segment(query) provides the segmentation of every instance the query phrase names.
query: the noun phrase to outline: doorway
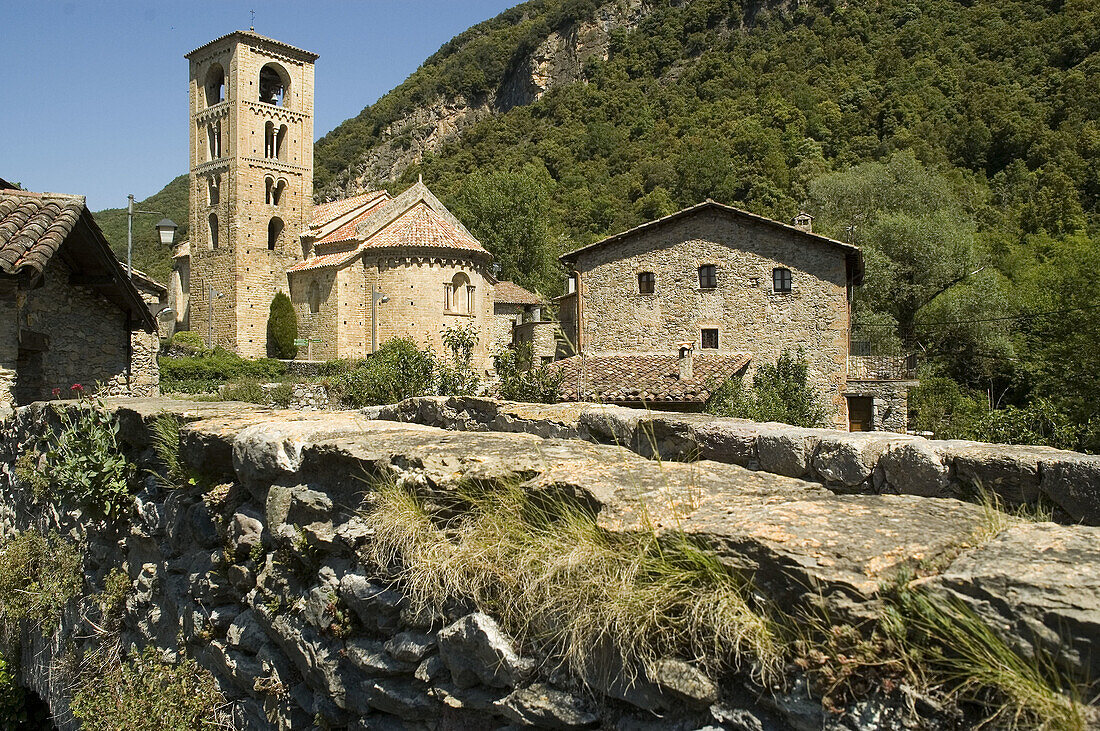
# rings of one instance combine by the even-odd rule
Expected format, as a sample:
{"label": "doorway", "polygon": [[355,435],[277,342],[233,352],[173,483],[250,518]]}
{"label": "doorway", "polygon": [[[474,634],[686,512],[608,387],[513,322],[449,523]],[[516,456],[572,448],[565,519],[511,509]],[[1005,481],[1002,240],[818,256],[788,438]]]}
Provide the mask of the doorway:
{"label": "doorway", "polygon": [[849,430],[853,432],[862,431],[872,431],[874,427],[873,424],[873,398],[868,396],[847,396],[849,417]]}

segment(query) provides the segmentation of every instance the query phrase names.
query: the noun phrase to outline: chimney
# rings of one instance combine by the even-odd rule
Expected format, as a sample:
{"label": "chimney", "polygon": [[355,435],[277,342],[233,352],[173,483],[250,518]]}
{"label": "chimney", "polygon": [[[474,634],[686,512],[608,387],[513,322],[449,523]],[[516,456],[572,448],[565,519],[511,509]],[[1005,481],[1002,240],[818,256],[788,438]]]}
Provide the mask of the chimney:
{"label": "chimney", "polygon": [[793,226],[807,232],[812,232],[812,224],[813,216],[805,212],[800,212],[793,220]]}
{"label": "chimney", "polygon": [[678,348],[679,358],[678,362],[679,366],[679,380],[686,381],[693,379],[693,362],[694,342],[683,342],[677,344]]}

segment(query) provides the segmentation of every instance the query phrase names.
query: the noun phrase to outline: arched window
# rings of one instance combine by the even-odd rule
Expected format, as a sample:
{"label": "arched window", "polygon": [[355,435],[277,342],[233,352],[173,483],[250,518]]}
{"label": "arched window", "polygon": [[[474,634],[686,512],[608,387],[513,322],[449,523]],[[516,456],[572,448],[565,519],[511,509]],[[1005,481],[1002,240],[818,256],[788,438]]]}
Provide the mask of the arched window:
{"label": "arched window", "polygon": [[279,179],[274,185],[272,189],[271,202],[272,205],[280,205],[282,196],[286,186],[286,179]]}
{"label": "arched window", "polygon": [[311,314],[315,314],[319,312],[321,299],[319,283],[315,280],[310,283],[308,294],[308,303]]}
{"label": "arched window", "polygon": [[273,157],[279,160],[286,160],[286,144],[285,146],[288,128],[285,124],[280,126],[274,138],[274,153]]}
{"label": "arched window", "polygon": [[220,121],[216,121],[208,125],[208,144],[209,160],[219,159],[222,155],[221,146],[221,126]]}
{"label": "arched window", "polygon": [[220,176],[214,176],[208,179],[208,201],[210,206],[218,205],[220,201]]}
{"label": "arched window", "polygon": [[208,218],[210,241],[211,249],[219,249],[219,236],[218,219],[216,213],[211,213]]}
{"label": "arched window", "polygon": [[269,205],[273,203],[274,183],[274,179],[271,176],[265,177],[265,203]]}
{"label": "arched window", "polygon": [[460,314],[465,314],[472,311],[473,295],[473,288],[467,275],[462,272],[457,272],[450,282],[445,284],[445,311]]}
{"label": "arched window", "polygon": [[207,72],[205,82],[205,86],[206,106],[212,106],[224,100],[225,84],[225,77],[223,67],[216,63],[211,65]]}
{"label": "arched window", "polygon": [[286,106],[289,94],[289,77],[282,67],[274,63],[269,63],[262,67],[259,76],[259,91],[258,98],[260,102],[281,106]]}
{"label": "arched window", "polygon": [[277,243],[278,243],[284,227],[283,221],[279,217],[274,217],[269,221],[268,232],[268,244],[267,248],[270,250],[275,250]]}

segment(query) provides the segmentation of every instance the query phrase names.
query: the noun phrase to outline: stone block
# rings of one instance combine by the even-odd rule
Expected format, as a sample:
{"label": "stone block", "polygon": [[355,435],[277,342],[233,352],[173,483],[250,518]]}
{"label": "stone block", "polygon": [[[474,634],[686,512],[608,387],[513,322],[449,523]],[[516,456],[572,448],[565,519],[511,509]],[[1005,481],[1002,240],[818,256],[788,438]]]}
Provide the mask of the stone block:
{"label": "stone block", "polygon": [[1067,513],[1071,520],[1078,521],[1090,525],[1100,525],[1100,456],[1067,452],[1054,457],[1043,458],[1040,462],[1041,479],[1039,491]]}
{"label": "stone block", "polygon": [[525,688],[517,689],[496,704],[501,714],[520,726],[561,730],[590,728],[598,723],[599,717],[581,699],[541,683],[536,683]]}
{"label": "stone block", "polygon": [[491,617],[476,612],[460,619],[439,632],[438,639],[440,653],[456,685],[461,688],[468,688],[480,683],[493,687],[513,687],[529,676],[534,670],[533,660],[520,657],[515,650],[512,642]]}
{"label": "stone block", "polygon": [[920,439],[897,438],[887,442],[878,460],[880,491],[884,492],[917,495],[928,497],[959,497],[958,484],[951,479],[950,465],[942,451],[936,448],[935,443]]}

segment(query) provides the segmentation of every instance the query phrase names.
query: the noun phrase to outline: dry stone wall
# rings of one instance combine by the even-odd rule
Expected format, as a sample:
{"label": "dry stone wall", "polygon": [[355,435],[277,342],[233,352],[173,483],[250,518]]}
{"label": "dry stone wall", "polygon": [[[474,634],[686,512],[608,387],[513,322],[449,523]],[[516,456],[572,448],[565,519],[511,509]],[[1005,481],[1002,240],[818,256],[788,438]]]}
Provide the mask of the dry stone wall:
{"label": "dry stone wall", "polygon": [[[727,457],[770,452],[746,445],[780,432],[765,425],[724,431],[694,420],[667,427],[653,442],[667,453],[703,445],[709,457],[695,462],[655,461],[639,453],[640,417],[578,404],[549,407],[469,400],[422,399],[364,412],[287,413],[244,404],[122,398],[111,401],[129,459],[154,470],[151,422],[169,412],[181,418],[180,455],[187,467],[205,474],[206,486],[168,488],[153,474],[143,480],[131,521],[110,525],[35,502],[34,493],[13,474],[14,459],[56,422],[51,405],[31,404],[1,423],[0,534],[48,527],[84,542],[85,593],[66,608],[59,631],[46,637],[24,630],[19,680],[46,698],[65,729],[72,729],[64,671],[95,634],[85,618],[110,569],[122,567],[131,581],[121,631],[123,647],[155,646],[166,659],[192,656],[213,675],[230,699],[240,728],[438,729],[557,728],[656,729],[838,729],[906,728],[913,703],[923,709],[922,728],[955,728],[911,688],[875,689],[842,714],[827,713],[807,694],[806,678],[792,667],[784,684],[758,687],[746,671],[708,677],[687,658],[665,656],[630,684],[622,677],[585,683],[507,632],[483,608],[461,601],[423,610],[409,599],[396,566],[375,564],[368,549],[376,535],[368,522],[377,477],[442,497],[471,482],[515,481],[530,493],[570,495],[612,533],[680,530],[730,569],[749,574],[759,599],[789,610],[813,598],[838,620],[857,622],[874,615],[879,584],[905,567],[922,573],[928,586],[966,601],[1024,654],[1046,648],[1067,671],[1100,673],[1100,528],[1022,523],[985,542],[983,508],[945,497],[839,494],[814,481],[746,469]],[[820,447],[838,434],[792,432],[785,438],[788,472],[834,469]],[[471,431],[377,419],[399,413]],[[851,443],[836,442],[837,464],[861,463]],[[577,438],[583,433],[616,436],[636,449]]]}

